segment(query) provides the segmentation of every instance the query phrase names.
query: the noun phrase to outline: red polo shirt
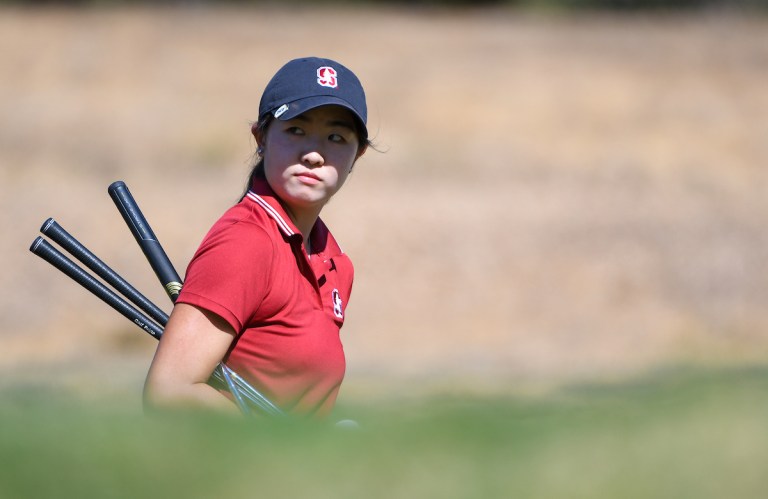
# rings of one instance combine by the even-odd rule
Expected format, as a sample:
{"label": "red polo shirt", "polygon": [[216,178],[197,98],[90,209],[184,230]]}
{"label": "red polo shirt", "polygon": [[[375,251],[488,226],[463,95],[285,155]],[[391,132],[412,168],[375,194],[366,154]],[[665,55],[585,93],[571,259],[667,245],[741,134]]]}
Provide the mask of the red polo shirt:
{"label": "red polo shirt", "polygon": [[232,368],[283,410],[299,414],[325,416],[333,407],[345,370],[345,358],[339,335],[353,282],[353,266],[322,221],[318,219],[310,235],[313,253],[310,259],[305,252],[302,236],[265,180],[257,180],[245,198],[226,212],[214,225],[204,239],[187,268],[185,283],[176,303],[187,303],[211,311],[226,320],[237,333],[235,344],[224,360]]}

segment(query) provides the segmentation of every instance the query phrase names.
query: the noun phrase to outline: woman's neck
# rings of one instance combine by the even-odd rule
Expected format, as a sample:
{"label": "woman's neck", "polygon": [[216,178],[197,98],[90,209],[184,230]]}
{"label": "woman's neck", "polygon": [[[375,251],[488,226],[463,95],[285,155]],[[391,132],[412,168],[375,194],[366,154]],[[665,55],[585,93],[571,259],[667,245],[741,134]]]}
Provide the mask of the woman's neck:
{"label": "woman's neck", "polygon": [[286,206],[285,209],[292,221],[303,237],[308,253],[310,252],[310,234],[319,216],[321,209],[303,208],[305,209],[296,210],[290,207]]}

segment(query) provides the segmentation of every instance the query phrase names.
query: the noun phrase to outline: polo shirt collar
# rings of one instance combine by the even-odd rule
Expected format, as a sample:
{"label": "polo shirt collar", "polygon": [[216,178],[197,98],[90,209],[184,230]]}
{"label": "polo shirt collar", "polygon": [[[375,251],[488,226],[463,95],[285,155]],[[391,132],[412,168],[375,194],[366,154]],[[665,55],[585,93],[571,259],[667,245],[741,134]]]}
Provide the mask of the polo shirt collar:
{"label": "polo shirt collar", "polygon": [[287,236],[301,235],[299,231],[282,205],[274,192],[266,180],[256,178],[246,196],[246,197],[257,203],[270,217],[274,219],[281,231]]}
{"label": "polo shirt collar", "polygon": [[[258,205],[273,219],[280,230],[285,236],[302,238],[301,233],[292,221],[276,194],[265,179],[256,178],[245,196]],[[328,258],[344,253],[322,220],[318,218],[313,227],[311,235],[312,243],[318,252]]]}

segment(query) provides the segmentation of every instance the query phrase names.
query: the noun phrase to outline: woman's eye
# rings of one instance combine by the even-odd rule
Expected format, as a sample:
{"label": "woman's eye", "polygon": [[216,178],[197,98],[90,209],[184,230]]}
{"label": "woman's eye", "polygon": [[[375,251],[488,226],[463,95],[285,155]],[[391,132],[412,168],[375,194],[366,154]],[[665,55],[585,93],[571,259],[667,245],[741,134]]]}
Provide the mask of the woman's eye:
{"label": "woman's eye", "polygon": [[331,142],[342,143],[346,141],[346,140],[342,135],[338,134],[332,134],[328,137]]}
{"label": "woman's eye", "polygon": [[289,127],[287,130],[287,132],[293,135],[304,135],[304,130],[298,127]]}

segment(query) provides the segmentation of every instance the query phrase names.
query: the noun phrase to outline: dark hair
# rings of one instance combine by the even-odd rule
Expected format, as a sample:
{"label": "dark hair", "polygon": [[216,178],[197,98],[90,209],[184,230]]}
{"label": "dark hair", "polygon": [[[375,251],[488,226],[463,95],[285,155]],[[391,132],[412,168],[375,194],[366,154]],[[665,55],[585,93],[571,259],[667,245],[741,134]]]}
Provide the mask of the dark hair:
{"label": "dark hair", "polygon": [[[254,155],[253,164],[243,193],[240,198],[240,202],[245,197],[253,184],[254,180],[258,178],[265,179],[263,151],[261,145],[257,144],[257,150]],[[254,136],[264,137],[269,124],[273,119],[271,114],[268,114],[253,124],[251,129]]]}
{"label": "dark hair", "polygon": [[[247,194],[253,184],[255,179],[265,179],[264,162],[262,145],[257,144],[257,150],[254,155],[253,164],[243,193],[239,200],[242,200]],[[268,113],[252,125],[252,132],[255,136],[264,137],[269,125],[273,120],[272,114]],[[358,153],[365,150],[369,147],[373,148],[373,144],[371,140],[362,133],[365,129],[360,127],[355,120],[356,125],[358,126],[357,135],[359,139],[358,148]]]}

